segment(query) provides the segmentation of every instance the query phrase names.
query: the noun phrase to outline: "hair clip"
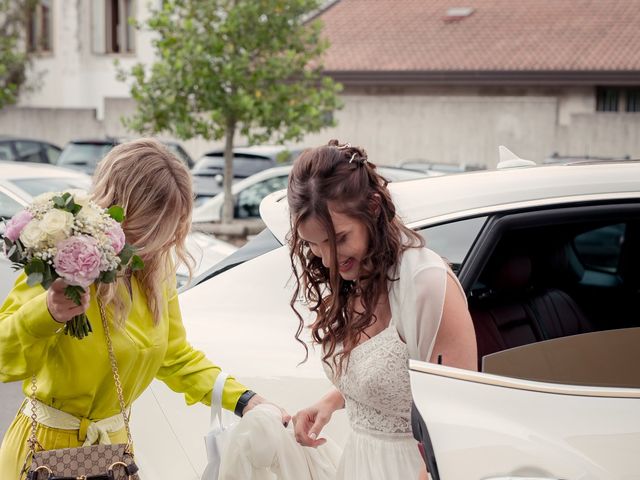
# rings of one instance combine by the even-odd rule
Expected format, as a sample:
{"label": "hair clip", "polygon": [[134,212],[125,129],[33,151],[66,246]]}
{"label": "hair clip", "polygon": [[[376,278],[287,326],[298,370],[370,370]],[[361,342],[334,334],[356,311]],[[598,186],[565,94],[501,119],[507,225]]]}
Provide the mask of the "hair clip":
{"label": "hair clip", "polygon": [[340,150],[351,148],[351,144],[349,143],[348,143],[335,147]]}
{"label": "hair clip", "polygon": [[353,153],[353,154],[350,159],[349,162],[351,164],[356,156],[357,153]]}

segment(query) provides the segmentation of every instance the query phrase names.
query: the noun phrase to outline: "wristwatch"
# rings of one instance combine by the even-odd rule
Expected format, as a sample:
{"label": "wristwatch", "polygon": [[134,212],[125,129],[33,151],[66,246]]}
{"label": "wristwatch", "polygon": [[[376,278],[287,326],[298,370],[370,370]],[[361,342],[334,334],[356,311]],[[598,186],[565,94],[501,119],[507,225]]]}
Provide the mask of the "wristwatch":
{"label": "wristwatch", "polygon": [[241,417],[243,416],[243,412],[245,408],[248,404],[250,400],[257,393],[251,390],[246,390],[240,397],[237,402],[234,411],[235,415]]}

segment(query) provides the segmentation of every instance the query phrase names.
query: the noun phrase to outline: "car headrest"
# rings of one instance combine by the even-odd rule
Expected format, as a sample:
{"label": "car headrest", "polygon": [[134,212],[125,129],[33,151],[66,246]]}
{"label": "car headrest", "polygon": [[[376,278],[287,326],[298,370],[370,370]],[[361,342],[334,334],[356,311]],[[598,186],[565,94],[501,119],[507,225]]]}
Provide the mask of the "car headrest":
{"label": "car headrest", "polygon": [[584,274],[584,268],[577,256],[573,247],[570,243],[566,243],[546,252],[544,256],[540,261],[540,267],[536,273],[536,277],[543,277],[538,279],[548,286],[560,286],[573,284],[581,280]]}
{"label": "car headrest", "polygon": [[530,282],[532,271],[532,262],[529,256],[522,254],[511,254],[497,262],[490,279],[489,279],[491,288],[497,291],[503,291],[520,290],[527,287]]}

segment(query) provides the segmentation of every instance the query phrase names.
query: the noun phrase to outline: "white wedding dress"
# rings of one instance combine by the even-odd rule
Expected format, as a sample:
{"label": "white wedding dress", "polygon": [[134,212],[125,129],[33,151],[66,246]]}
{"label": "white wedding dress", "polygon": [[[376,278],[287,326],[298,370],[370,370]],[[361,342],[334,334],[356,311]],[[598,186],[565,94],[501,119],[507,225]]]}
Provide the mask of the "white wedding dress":
{"label": "white wedding dress", "polygon": [[403,480],[417,479],[424,463],[420,455],[417,442],[412,436],[411,417],[412,398],[408,368],[408,358],[430,359],[442,315],[448,276],[454,280],[458,288],[463,291],[455,276],[438,255],[425,248],[411,248],[404,253],[398,269],[392,276],[400,280],[390,283],[389,296],[392,320],[386,329],[355,347],[350,353],[343,375],[335,376],[328,365],[324,365],[326,374],[344,396],[347,415],[352,429],[341,455],[334,443],[330,442],[316,449],[299,446],[291,430],[282,428],[278,411],[269,412],[257,408],[251,411],[239,422],[224,453],[219,480]]}
{"label": "white wedding dress", "polygon": [[413,437],[411,423],[412,398],[408,370],[408,348],[400,338],[392,321],[386,329],[354,348],[350,353],[347,367],[343,375],[334,377],[329,366],[325,365],[325,372],[345,397],[345,407],[352,430],[346,443],[335,478],[340,480],[355,479],[383,480],[396,479],[417,479],[420,471],[424,466],[416,441]]}

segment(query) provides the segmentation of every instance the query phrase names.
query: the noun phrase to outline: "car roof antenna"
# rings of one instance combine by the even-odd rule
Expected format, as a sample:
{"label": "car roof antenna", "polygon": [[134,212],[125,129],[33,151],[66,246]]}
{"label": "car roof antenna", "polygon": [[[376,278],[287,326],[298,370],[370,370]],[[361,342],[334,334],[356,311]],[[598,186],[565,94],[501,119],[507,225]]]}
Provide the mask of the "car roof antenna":
{"label": "car roof antenna", "polygon": [[534,161],[522,159],[503,145],[498,146],[499,158],[499,162],[496,169],[518,168],[519,167],[535,166],[536,164]]}

